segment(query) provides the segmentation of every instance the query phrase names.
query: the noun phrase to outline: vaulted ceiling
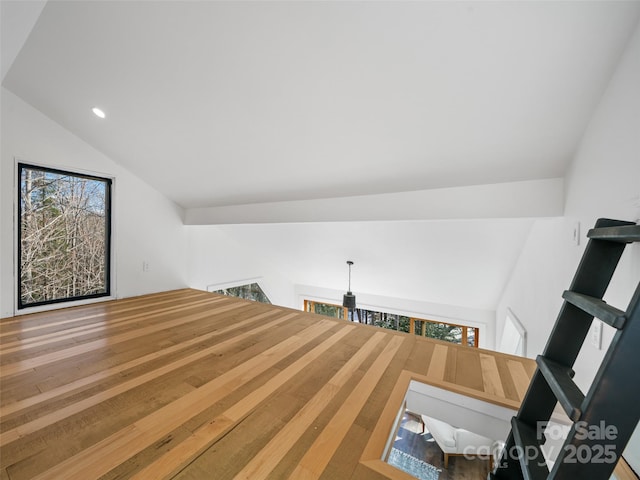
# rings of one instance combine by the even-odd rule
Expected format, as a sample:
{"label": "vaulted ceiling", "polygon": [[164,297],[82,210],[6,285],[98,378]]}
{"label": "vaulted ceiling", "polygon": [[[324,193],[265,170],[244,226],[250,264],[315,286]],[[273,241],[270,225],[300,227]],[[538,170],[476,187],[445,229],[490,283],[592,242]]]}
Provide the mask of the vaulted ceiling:
{"label": "vaulted ceiling", "polygon": [[[277,225],[230,225],[220,228],[235,244],[266,260],[294,283],[341,289],[346,258],[357,261],[358,292],[487,309],[494,308],[531,228],[533,216],[562,214],[562,184],[534,181],[562,178],[639,18],[640,2],[592,1],[437,2],[433,1],[257,1],[1,1],[3,86],[185,208],[186,223],[230,223],[281,222]],[[298,224],[292,222],[356,219],[383,222]],[[483,186],[528,180],[526,197],[521,183],[504,189]],[[103,121],[90,112],[97,105],[108,115]],[[426,215],[414,214],[416,203],[429,206]],[[396,194],[382,197],[353,197],[381,193]],[[395,222],[422,218],[430,222]]]}
{"label": "vaulted ceiling", "polygon": [[[640,13],[639,2],[377,2],[51,1],[47,3],[18,55],[4,78],[5,87],[157,188],[183,208],[321,198],[562,177]],[[90,108],[99,105],[107,114],[105,121],[94,117]]]}

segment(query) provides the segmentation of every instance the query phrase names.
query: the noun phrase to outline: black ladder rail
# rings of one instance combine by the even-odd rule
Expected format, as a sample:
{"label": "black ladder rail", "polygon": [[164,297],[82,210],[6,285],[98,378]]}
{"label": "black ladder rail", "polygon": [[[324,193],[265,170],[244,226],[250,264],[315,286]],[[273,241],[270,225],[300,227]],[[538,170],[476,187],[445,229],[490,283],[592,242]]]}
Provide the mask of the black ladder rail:
{"label": "black ladder rail", "polygon": [[[600,218],[588,233],[589,241],[569,289],[563,296],[565,300],[541,357],[537,359],[538,365],[517,415],[512,422],[513,428],[508,437],[500,460],[488,478],[500,480],[542,479],[557,480],[583,478],[608,480],[640,416],[640,408],[635,407],[640,389],[631,378],[623,379],[627,365],[627,375],[638,366],[637,353],[640,343],[640,320],[639,316],[640,289],[639,285],[626,313],[611,307],[602,300],[627,243],[640,241],[640,227],[634,223]],[[598,317],[618,329],[587,395],[583,395],[571,378],[573,374],[572,368],[589,331],[594,317]],[[544,440],[544,435],[538,439],[540,422],[548,422],[558,400],[574,423],[552,470],[547,476],[539,464],[541,459],[533,459],[513,454],[528,447],[537,448]],[[602,426],[601,421],[619,423],[615,441],[605,453],[602,439],[589,439],[584,430],[586,425]],[[611,392],[611,382],[625,384],[624,395]],[[602,456],[595,459],[592,449],[603,448]],[[581,456],[572,464],[571,449]],[[631,414],[627,411],[632,405],[637,412]],[[584,461],[589,454],[589,462]]]}
{"label": "black ladder rail", "polygon": [[[588,460],[588,479],[609,479],[640,418],[640,407],[629,408],[638,403],[639,382],[635,376],[639,357],[638,353],[640,337],[640,283],[630,303],[627,314],[629,319],[627,327],[616,332],[583,403],[583,414],[579,422],[574,424],[550,474],[549,479],[565,479],[584,478],[585,466],[584,461]],[[628,366],[632,368],[625,369],[620,366]]]}

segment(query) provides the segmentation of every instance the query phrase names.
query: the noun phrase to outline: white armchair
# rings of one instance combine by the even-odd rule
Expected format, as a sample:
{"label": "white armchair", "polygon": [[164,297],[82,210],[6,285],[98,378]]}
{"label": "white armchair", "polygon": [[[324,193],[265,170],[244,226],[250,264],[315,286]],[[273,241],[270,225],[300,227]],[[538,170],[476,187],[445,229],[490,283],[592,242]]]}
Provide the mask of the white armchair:
{"label": "white armchair", "polygon": [[484,456],[489,459],[491,468],[493,468],[493,450],[497,442],[491,439],[460,428],[454,427],[442,421],[421,414],[423,426],[423,433],[425,426],[435,441],[444,453],[444,467],[448,468],[449,455],[463,456],[471,455]]}

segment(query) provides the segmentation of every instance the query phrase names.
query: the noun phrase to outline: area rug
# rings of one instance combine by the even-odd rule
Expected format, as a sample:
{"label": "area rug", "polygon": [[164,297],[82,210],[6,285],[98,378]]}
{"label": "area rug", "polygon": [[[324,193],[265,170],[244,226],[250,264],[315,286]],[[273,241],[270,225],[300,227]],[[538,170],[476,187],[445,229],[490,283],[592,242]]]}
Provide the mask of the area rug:
{"label": "area rug", "polygon": [[392,448],[388,459],[388,463],[393,466],[421,480],[438,480],[441,471],[435,467],[395,448]]}

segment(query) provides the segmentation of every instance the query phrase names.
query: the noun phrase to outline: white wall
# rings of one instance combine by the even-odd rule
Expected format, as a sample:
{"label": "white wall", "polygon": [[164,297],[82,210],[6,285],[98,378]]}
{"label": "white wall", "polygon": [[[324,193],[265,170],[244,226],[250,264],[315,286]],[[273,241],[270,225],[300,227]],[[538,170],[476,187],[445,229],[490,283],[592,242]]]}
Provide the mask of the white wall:
{"label": "white wall", "polygon": [[411,379],[405,399],[407,408],[411,412],[429,416],[494,440],[501,440],[506,438],[510,430],[510,419],[517,413],[513,409],[500,406],[423,383]]}
{"label": "white wall", "polygon": [[485,219],[481,220],[365,222],[327,222],[237,225],[222,225],[217,228],[236,243],[241,252],[252,252],[296,285],[309,285],[338,290],[347,289],[348,271],[346,260],[354,260],[352,275],[354,291],[368,294],[493,311],[531,227],[532,219]]}
{"label": "white wall", "polygon": [[[599,216],[637,222],[640,217],[640,137],[638,128],[640,121],[640,30],[637,29],[589,125],[566,177],[565,218],[537,220],[497,308],[497,331],[500,338],[507,306],[511,308],[530,333],[528,356],[534,357],[542,351],[560,308],[562,291],[568,288],[586,244],[585,234]],[[604,299],[621,309],[625,309],[640,279],[640,245],[634,244],[627,248]],[[592,380],[612,337],[612,330],[605,325],[602,351],[586,342],[576,364],[576,382],[584,389]],[[576,221],[580,223],[582,243],[578,246],[572,244],[571,231]]]}
{"label": "white wall", "polygon": [[534,220],[520,218],[446,221],[327,222],[202,226],[187,226],[189,241],[188,255],[190,286],[203,289],[212,284],[221,284],[259,277],[261,285],[273,303],[302,309],[304,298],[340,304],[348,279],[347,259],[354,261],[352,290],[358,295],[358,305],[376,310],[472,326],[481,328],[480,346],[494,349],[495,333],[495,306]]}
{"label": "white wall", "polygon": [[[186,287],[186,235],[182,221],[182,210],[138,178],[3,88],[1,94],[1,105],[0,232],[0,317],[14,315],[15,294],[14,263],[14,227],[13,223],[16,176],[15,170],[16,158],[20,161],[65,169],[74,169],[114,178],[113,197],[113,239],[115,255],[115,296],[124,297]],[[147,261],[151,267],[148,272],[142,272],[142,261]],[[87,121],[100,121],[91,117],[88,109]]]}
{"label": "white wall", "polygon": [[496,345],[500,345],[508,308],[510,308],[527,330],[527,356],[534,358],[543,349],[562,302],[561,293],[568,288],[575,268],[573,250],[580,248],[573,245],[567,220],[562,217],[551,219],[540,219],[535,221],[505,289],[496,309],[496,328],[497,336]]}
{"label": "white wall", "polygon": [[335,222],[323,223],[199,226],[188,226],[188,279],[193,288],[206,289],[210,286],[249,283],[256,279],[273,303],[299,309],[303,309],[303,300],[307,299],[339,304],[347,287],[348,273],[346,258],[355,260],[352,286],[360,307],[375,310],[437,320],[481,328],[480,347],[495,348],[495,303],[532,223],[530,218],[506,221],[404,222]]}
{"label": "white wall", "polygon": [[204,290],[216,284],[220,289],[222,285],[251,283],[256,281],[273,304],[297,309],[294,299],[294,285],[265,259],[261,257],[252,249],[243,247],[227,235],[223,228],[216,226],[186,226],[188,242],[187,252],[188,275],[190,287]]}

